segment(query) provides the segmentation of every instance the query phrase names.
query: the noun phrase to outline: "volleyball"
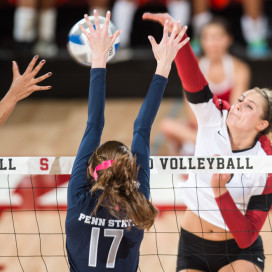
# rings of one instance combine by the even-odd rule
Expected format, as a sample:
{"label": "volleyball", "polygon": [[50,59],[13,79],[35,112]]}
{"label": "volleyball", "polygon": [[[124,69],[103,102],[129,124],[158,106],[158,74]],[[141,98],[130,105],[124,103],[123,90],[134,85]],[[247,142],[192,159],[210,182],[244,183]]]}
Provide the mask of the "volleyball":
{"label": "volleyball", "polygon": [[[74,60],[80,64],[87,66],[92,66],[92,51],[88,43],[88,39],[80,29],[80,23],[89,33],[89,29],[87,24],[85,18],[83,18],[74,25],[71,29],[68,35],[68,41],[67,48],[70,55]],[[114,44],[109,51],[107,57],[107,62],[113,58],[117,51],[119,46],[120,40],[119,35]],[[108,31],[110,36],[115,33],[117,29],[115,25],[110,21]],[[100,26],[102,28],[105,21],[105,17],[99,16]],[[89,16],[89,18],[95,29],[94,16]]]}

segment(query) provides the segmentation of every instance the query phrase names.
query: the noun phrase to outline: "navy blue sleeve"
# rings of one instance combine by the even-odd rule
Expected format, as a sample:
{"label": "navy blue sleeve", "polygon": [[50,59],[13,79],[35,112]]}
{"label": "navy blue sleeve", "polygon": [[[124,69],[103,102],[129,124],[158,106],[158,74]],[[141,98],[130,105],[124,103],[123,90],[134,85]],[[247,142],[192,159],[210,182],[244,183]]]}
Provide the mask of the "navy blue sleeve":
{"label": "navy blue sleeve", "polygon": [[154,75],[147,94],[141,107],[138,115],[134,123],[134,127],[133,138],[131,149],[133,154],[136,155],[137,163],[140,167],[138,176],[138,180],[140,184],[139,190],[144,194],[147,199],[149,199],[150,191],[149,185],[150,175],[149,161],[150,151],[150,133],[153,122],[155,118],[160,105],[167,82],[167,79],[159,75]]}
{"label": "navy blue sleeve", "polygon": [[106,92],[106,68],[96,68],[91,70],[88,106],[88,115],[87,126],[78,150],[72,170],[71,176],[68,187],[68,198],[67,209],[71,208],[75,205],[80,192],[86,188],[86,190],[89,186],[86,176],[87,164],[89,159],[91,155],[99,145],[104,125],[105,92]]}

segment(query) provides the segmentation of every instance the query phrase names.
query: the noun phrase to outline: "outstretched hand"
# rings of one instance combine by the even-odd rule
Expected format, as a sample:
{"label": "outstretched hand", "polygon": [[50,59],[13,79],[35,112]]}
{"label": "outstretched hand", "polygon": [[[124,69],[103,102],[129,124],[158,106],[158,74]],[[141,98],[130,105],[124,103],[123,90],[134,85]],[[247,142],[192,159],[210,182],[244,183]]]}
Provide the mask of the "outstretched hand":
{"label": "outstretched hand", "polygon": [[107,12],[105,21],[103,26],[101,30],[98,14],[96,10],[94,10],[95,28],[94,27],[90,21],[88,15],[86,14],[85,13],[84,17],[89,28],[89,33],[81,24],[80,27],[81,31],[85,34],[89,42],[90,47],[92,51],[92,67],[95,68],[103,68],[107,65],[106,64],[107,55],[110,49],[113,45],[116,39],[119,35],[121,30],[117,30],[112,36],[109,36],[108,29],[110,21],[111,14],[110,11]]}
{"label": "outstretched hand", "polygon": [[21,100],[27,97],[31,94],[36,91],[39,91],[51,89],[51,86],[42,86],[36,85],[51,76],[52,74],[53,73],[49,72],[39,77],[35,78],[35,77],[39,72],[42,68],[45,63],[45,60],[40,61],[38,65],[35,68],[35,65],[38,59],[38,56],[35,56],[31,61],[28,66],[24,73],[21,75],[17,64],[16,61],[13,61],[13,80],[10,88],[7,94],[8,96],[13,97],[14,100],[16,100],[16,103]]}
{"label": "outstretched hand", "polygon": [[[160,23],[163,27],[168,19],[169,25],[169,32],[172,32],[174,28],[176,22],[174,18],[173,18],[167,13],[151,13],[147,12],[143,14],[142,19],[144,20],[148,20]],[[178,33],[182,30],[182,26],[178,25],[177,33]]]}
{"label": "outstretched hand", "polygon": [[47,90],[51,89],[51,86],[42,86],[36,85],[52,75],[51,71],[45,74],[36,78],[35,78],[45,63],[45,60],[40,61],[38,65],[35,66],[39,56],[35,56],[31,61],[23,74],[20,74],[18,66],[16,62],[17,61],[13,61],[13,80],[11,86],[9,90],[5,96],[0,102],[0,125],[2,125],[7,119],[13,110],[17,102],[27,97],[36,91],[40,91]]}
{"label": "outstretched hand", "polygon": [[163,35],[161,42],[157,44],[153,36],[149,36],[149,38],[155,58],[157,61],[157,67],[156,74],[159,74],[165,77],[168,77],[171,67],[171,65],[177,54],[180,49],[189,41],[188,37],[181,41],[187,29],[187,26],[183,27],[180,32],[179,30],[180,26],[178,20],[174,25],[174,26],[171,34],[169,38],[169,20],[165,20]]}

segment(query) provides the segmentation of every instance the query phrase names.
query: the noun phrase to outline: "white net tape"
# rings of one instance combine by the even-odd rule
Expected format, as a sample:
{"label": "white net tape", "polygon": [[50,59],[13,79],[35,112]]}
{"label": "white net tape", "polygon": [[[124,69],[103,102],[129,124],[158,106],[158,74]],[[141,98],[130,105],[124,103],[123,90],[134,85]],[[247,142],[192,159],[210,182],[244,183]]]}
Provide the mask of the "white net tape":
{"label": "white net tape", "polygon": [[[190,156],[163,156],[150,157],[150,166],[151,174],[177,174],[200,173],[267,173],[272,172],[272,156],[244,156],[246,157],[226,156],[200,157]],[[56,174],[54,175],[66,174],[70,174],[71,172],[75,157],[2,157],[0,160],[0,174],[18,174],[41,175]]]}

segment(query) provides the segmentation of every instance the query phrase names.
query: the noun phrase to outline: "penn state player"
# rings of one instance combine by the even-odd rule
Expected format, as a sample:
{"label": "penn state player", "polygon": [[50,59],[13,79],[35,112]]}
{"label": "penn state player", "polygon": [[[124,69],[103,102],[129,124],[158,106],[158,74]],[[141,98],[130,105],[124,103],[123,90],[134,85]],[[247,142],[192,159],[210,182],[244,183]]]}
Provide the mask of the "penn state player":
{"label": "penn state player", "polygon": [[[177,271],[188,272],[199,272],[203,271],[218,272],[259,272],[264,270],[265,255],[264,257],[262,240],[259,234],[266,219],[272,203],[272,175],[265,173],[255,173],[251,174],[216,175],[204,174],[190,174],[188,180],[182,184],[182,197],[186,205],[187,209],[182,221],[178,256]],[[211,156],[215,155],[230,156],[263,156],[272,155],[272,147],[268,135],[272,130],[272,90],[265,88],[256,88],[245,91],[241,97],[230,107],[228,103],[219,99],[211,92],[207,82],[199,68],[197,60],[189,43],[177,55],[175,60],[179,76],[184,87],[186,96],[198,122],[198,129],[195,156]],[[142,18],[153,20],[164,24],[165,20],[169,20],[169,30],[176,22],[167,14],[154,14],[146,13]]]}
{"label": "penn state player", "polygon": [[101,30],[99,22],[98,15],[94,10],[95,24],[95,29],[85,14],[85,18],[89,27],[90,33],[80,28],[87,37],[93,54],[89,93],[89,101],[87,126],[76,157],[68,187],[68,204],[66,221],[67,247],[67,252],[70,265],[70,271],[137,271],[139,259],[139,250],[145,229],[149,229],[152,225],[157,214],[157,209],[148,201],[150,192],[149,185],[150,170],[149,165],[149,147],[151,127],[161,102],[172,62],[180,48],[187,44],[188,38],[180,42],[186,30],[185,26],[177,36],[178,22],[174,27],[172,35],[168,38],[168,22],[165,23],[162,41],[158,45],[153,37],[149,37],[157,64],[157,68],[149,89],[134,124],[134,130],[131,151],[122,143],[115,141],[110,141],[100,145],[100,140],[104,124],[105,89],[106,73],[106,59],[107,53],[120,33],[120,31],[115,32],[111,38],[108,34],[108,27],[110,19],[110,12],[107,13],[105,24]]}

